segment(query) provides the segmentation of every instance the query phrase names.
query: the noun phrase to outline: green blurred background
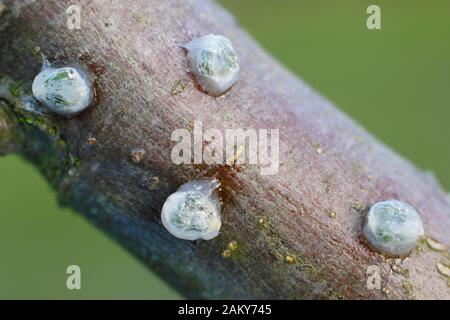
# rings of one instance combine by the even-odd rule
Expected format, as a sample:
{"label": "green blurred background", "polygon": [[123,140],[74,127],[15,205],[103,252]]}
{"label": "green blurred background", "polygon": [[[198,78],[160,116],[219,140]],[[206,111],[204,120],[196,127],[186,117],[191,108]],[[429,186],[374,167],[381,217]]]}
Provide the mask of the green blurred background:
{"label": "green blurred background", "polygon": [[[433,171],[446,189],[450,189],[450,150],[449,146],[450,126],[450,1],[412,1],[310,0],[306,1],[244,0],[222,0],[223,4],[237,16],[239,22],[269,51],[285,65],[338,105],[370,131],[421,168]],[[65,299],[88,298],[138,298],[148,299],[182,298],[114,242],[88,224],[81,216],[68,209],[58,207],[53,191],[33,167],[16,156],[0,157],[0,298],[58,298]],[[65,286],[65,268],[71,264],[80,265],[82,272],[82,290],[68,291]],[[372,32],[366,28],[366,9],[369,4],[379,4],[382,14],[382,30]]]}

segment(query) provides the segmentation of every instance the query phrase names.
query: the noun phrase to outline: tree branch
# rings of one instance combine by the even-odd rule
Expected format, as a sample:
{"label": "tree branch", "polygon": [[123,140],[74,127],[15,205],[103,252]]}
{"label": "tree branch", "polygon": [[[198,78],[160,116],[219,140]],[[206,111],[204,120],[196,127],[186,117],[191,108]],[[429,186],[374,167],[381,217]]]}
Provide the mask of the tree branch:
{"label": "tree branch", "polygon": [[0,101],[0,155],[2,155],[13,152],[18,152],[23,142],[21,132],[17,130],[17,125],[14,120],[7,112],[8,108],[7,102],[3,101]]}
{"label": "tree branch", "polygon": [[[301,81],[284,69],[261,49],[235,22],[231,16],[214,2],[189,0],[145,1],[79,1],[82,11],[82,30],[68,30],[65,9],[74,1],[4,1],[0,26],[0,100],[0,149],[3,153],[15,150],[34,162],[55,187],[62,204],[71,206],[119,241],[173,286],[190,298],[391,298],[450,298],[447,281],[436,269],[436,263],[448,260],[448,251],[436,252],[421,243],[408,259],[401,261],[387,259],[367,248],[360,240],[361,225],[367,208],[376,201],[393,198],[408,202],[420,211],[427,236],[450,245],[450,205],[441,189],[424,174],[383,145]],[[262,176],[255,166],[176,166],[171,161],[171,134],[175,129],[191,127],[194,121],[201,121],[210,128],[280,128],[280,172],[273,176]],[[194,178],[217,176],[224,187],[223,223],[219,237],[209,241],[188,242],[174,238],[161,226],[159,214],[165,198],[181,184]],[[28,104],[32,79],[39,72],[42,52],[51,61],[77,61],[89,65],[96,75],[99,97],[99,104],[70,120],[50,114],[41,114]],[[187,71],[185,52],[178,46],[196,37],[209,33],[222,34],[230,38],[240,56],[242,71],[241,78],[232,90],[220,98],[214,98],[198,91]],[[380,267],[383,290],[369,290],[366,286],[366,270],[371,264]],[[145,148],[147,155],[139,164],[129,160],[133,148]],[[237,249],[226,259],[222,254],[232,240],[237,242]],[[174,95],[172,87],[182,82],[184,89]],[[88,143],[89,138],[96,138],[97,144]]]}

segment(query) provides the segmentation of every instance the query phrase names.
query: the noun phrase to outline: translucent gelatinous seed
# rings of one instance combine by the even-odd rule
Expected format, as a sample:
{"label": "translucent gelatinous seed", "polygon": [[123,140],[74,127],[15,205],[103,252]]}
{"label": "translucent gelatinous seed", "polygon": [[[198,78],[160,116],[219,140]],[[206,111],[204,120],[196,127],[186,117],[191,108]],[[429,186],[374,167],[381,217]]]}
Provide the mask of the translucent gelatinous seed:
{"label": "translucent gelatinous seed", "polygon": [[78,114],[92,104],[94,97],[93,76],[88,69],[80,65],[66,66],[59,68],[44,66],[40,72],[35,78],[32,87],[33,96],[45,106],[55,113],[68,117]]}
{"label": "translucent gelatinous seed", "polygon": [[363,234],[365,238],[373,248],[384,254],[391,256],[403,256],[409,253],[416,244],[419,239],[424,233],[423,225],[420,216],[412,206],[397,200],[386,200],[388,201],[379,202],[372,206],[367,216],[363,230]]}
{"label": "translucent gelatinous seed", "polygon": [[216,179],[210,179],[206,180],[197,180],[186,183],[179,187],[177,191],[169,196],[163,206],[161,213],[161,219],[164,226],[172,235],[178,238],[188,240],[195,240],[199,239],[210,240],[218,235],[221,225],[221,207],[217,192],[220,182]]}
{"label": "translucent gelatinous seed", "polygon": [[205,92],[213,96],[220,96],[230,89],[239,78],[240,69],[238,57],[229,39],[219,35],[210,34],[193,40],[184,46],[188,50],[187,57],[189,69]]}

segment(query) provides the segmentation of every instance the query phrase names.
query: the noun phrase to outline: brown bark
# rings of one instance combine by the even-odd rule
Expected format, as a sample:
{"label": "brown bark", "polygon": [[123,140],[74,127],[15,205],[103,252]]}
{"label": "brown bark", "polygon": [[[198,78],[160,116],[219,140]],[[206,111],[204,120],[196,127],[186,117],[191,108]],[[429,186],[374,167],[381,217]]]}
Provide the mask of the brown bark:
{"label": "brown bark", "polygon": [[[404,261],[390,260],[368,249],[360,240],[361,225],[368,207],[376,201],[393,198],[408,202],[418,209],[424,222],[426,235],[450,245],[450,204],[441,188],[411,164],[383,145],[299,79],[288,72],[269,56],[241,29],[230,15],[214,2],[201,0],[129,1],[4,1],[0,26],[0,148],[3,152],[18,151],[36,164],[53,184],[63,204],[72,206],[119,241],[173,286],[190,298],[391,298],[450,298],[447,281],[436,269],[436,263],[448,260],[448,251],[435,252],[423,243]],[[248,165],[239,167],[174,165],[169,159],[174,143],[169,140],[174,129],[191,127],[194,121],[200,121],[209,128],[280,128],[280,170],[276,176],[261,176],[258,167]],[[51,61],[77,61],[87,64],[95,71],[99,102],[96,106],[69,120],[51,114],[38,115],[23,109],[24,96],[30,95],[31,82],[40,68],[40,52]],[[159,214],[166,197],[181,184],[192,179],[214,175],[220,179],[224,187],[223,225],[219,236],[213,240],[190,242],[174,238],[161,226]],[[216,99],[198,91],[187,71],[185,53],[179,45],[207,33],[223,34],[231,39],[240,57],[242,72],[240,81],[225,95]],[[66,26],[66,7],[77,3],[82,9],[82,30],[69,30]],[[368,290],[366,270],[371,264],[381,268],[383,290]],[[139,164],[129,160],[133,148],[144,148],[147,154]],[[227,260],[221,255],[231,241],[237,241],[237,249]],[[173,94],[172,87],[181,82],[185,87],[181,93]],[[96,138],[97,144],[88,143],[89,138]]]}

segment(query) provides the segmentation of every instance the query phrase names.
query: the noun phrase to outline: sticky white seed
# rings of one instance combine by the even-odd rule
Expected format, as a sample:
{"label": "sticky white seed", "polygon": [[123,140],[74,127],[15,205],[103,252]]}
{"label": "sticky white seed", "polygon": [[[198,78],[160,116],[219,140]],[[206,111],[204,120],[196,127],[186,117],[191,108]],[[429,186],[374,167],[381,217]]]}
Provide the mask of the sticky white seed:
{"label": "sticky white seed", "polygon": [[216,179],[209,179],[207,180],[197,180],[186,183],[179,187],[177,191],[169,196],[163,206],[161,213],[161,219],[164,226],[172,235],[178,238],[188,240],[195,240],[199,239],[210,240],[218,235],[221,225],[221,217],[220,213],[221,209],[220,202],[217,194],[217,190],[221,183]]}
{"label": "sticky white seed", "polygon": [[420,216],[412,206],[397,200],[386,200],[388,201],[379,202],[372,206],[367,216],[363,232],[364,236],[373,248],[389,256],[403,256],[409,253],[416,244],[419,239],[424,233],[423,225]]}
{"label": "sticky white seed", "polygon": [[240,69],[238,57],[229,39],[219,35],[211,34],[195,39],[183,46],[188,50],[187,58],[189,69],[205,92],[213,96],[220,96],[230,89],[239,78]]}
{"label": "sticky white seed", "polygon": [[88,69],[80,65],[66,66],[59,68],[45,66],[35,78],[32,87],[32,91],[35,98],[52,111],[63,116],[70,117],[79,113],[88,107],[92,103],[94,99],[93,76]]}

